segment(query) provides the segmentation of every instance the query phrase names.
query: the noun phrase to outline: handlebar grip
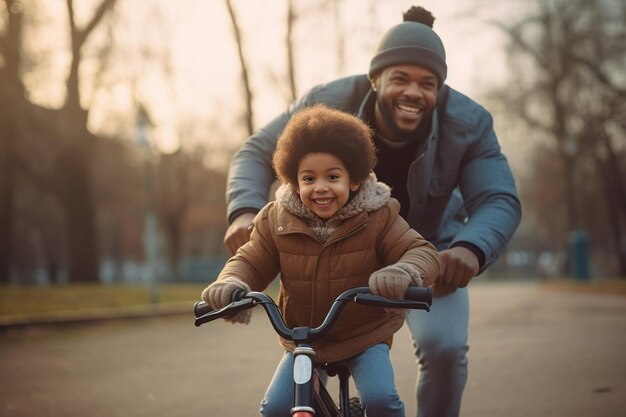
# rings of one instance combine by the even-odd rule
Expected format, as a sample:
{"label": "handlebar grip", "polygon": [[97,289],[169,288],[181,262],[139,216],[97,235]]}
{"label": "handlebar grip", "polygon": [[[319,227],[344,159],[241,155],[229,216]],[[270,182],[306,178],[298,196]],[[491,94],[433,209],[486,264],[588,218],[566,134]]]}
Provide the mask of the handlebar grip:
{"label": "handlebar grip", "polygon": [[[194,314],[196,318],[200,317],[214,310],[210,305],[203,301],[197,301],[194,305]],[[237,289],[231,294],[230,303],[235,302],[241,300],[246,295],[246,291],[243,289]]]}
{"label": "handlebar grip", "polygon": [[208,313],[213,310],[206,302],[202,301],[197,301],[194,305],[194,309],[193,307],[195,317],[197,318],[202,316]]}
{"label": "handlebar grip", "polygon": [[413,301],[424,302],[430,305],[432,304],[432,300],[433,296],[432,289],[431,287],[425,287],[411,286],[407,288],[404,297],[405,299]]}
{"label": "handlebar grip", "polygon": [[230,301],[231,303],[234,302],[239,301],[245,297],[247,293],[246,290],[245,290],[241,288],[237,288],[231,295]]}
{"label": "handlebar grip", "polygon": [[372,294],[367,287],[363,288],[367,291],[361,292],[356,294],[354,301],[358,303],[368,305],[385,308],[419,309],[429,311],[432,304],[432,289],[428,287],[415,287],[408,287],[404,295],[403,299],[397,300],[385,298],[381,296]]}

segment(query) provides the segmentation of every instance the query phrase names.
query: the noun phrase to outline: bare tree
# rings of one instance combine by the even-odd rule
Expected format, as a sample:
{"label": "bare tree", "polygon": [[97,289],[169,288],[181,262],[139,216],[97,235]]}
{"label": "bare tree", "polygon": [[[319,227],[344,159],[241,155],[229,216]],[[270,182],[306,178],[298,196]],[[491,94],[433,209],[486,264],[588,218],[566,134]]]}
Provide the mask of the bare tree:
{"label": "bare tree", "polygon": [[[623,238],[626,228],[626,179],[624,171],[626,160],[626,149],[620,145],[626,132],[626,87],[622,73],[626,59],[626,6],[618,0],[536,0],[534,10],[514,23],[499,21],[493,23],[506,34],[510,44],[508,48],[512,81],[500,95],[510,112],[522,120],[535,135],[548,139],[560,158],[565,191],[567,231],[582,229],[590,231],[598,248],[606,235],[612,236],[613,246],[619,260],[621,274],[626,276],[626,243]],[[598,210],[604,211],[607,216],[598,216]],[[603,190],[603,195],[598,196],[597,190]]]}
{"label": "bare tree", "polygon": [[290,101],[294,101],[297,99],[298,95],[296,79],[295,56],[293,36],[294,27],[297,19],[293,4],[293,0],[288,0],[287,15],[287,26],[285,42],[287,54],[287,77],[289,81]]}
{"label": "bare tree", "polygon": [[175,278],[177,278],[178,267],[182,257],[183,227],[186,214],[190,206],[190,199],[192,194],[190,180],[191,159],[185,154],[183,148],[179,148],[173,154],[161,155],[157,170],[158,174],[158,206],[159,216],[163,225],[168,245],[168,255],[170,266]]}
{"label": "bare tree", "polygon": [[247,62],[243,50],[243,40],[240,27],[235,10],[233,8],[230,0],[225,0],[233,28],[235,39],[237,46],[238,56],[241,68],[241,79],[244,90],[244,98],[246,107],[246,111],[244,116],[248,134],[252,134],[254,130],[253,94],[250,82]]}
{"label": "bare tree", "polygon": [[[88,111],[81,106],[79,70],[84,44],[117,0],[102,0],[86,25],[82,29],[76,25],[73,0],[67,0],[71,54],[71,61],[66,81],[67,90],[63,106],[55,111],[37,105],[28,100],[23,85],[21,68],[24,64],[23,47],[23,14],[22,3],[14,0],[5,0],[8,17],[7,30],[2,38],[2,53],[5,66],[0,71],[2,79],[3,91],[0,97],[0,104],[12,120],[2,121],[2,129],[6,129],[6,138],[3,143],[12,162],[7,165],[7,184],[3,184],[2,191],[8,197],[4,201],[1,222],[12,223],[12,187],[15,182],[14,162],[35,183],[52,192],[59,202],[64,212],[68,262],[68,276],[71,281],[98,281],[98,248],[95,218],[95,210],[91,186],[90,167],[95,138],[87,129]],[[16,150],[17,141],[28,137],[35,138],[52,150],[47,157],[54,160],[49,166],[43,167]],[[2,276],[5,281],[8,275],[7,270],[11,252],[7,251],[2,260]],[[6,239],[12,239],[10,225],[7,229]]]}
{"label": "bare tree", "polygon": [[18,137],[23,114],[22,107],[24,103],[24,87],[19,75],[19,67],[21,59],[20,41],[22,37],[23,19],[21,4],[15,0],[5,0],[5,7],[8,15],[6,21],[6,28],[0,39],[0,53],[4,62],[0,69],[0,229],[4,232],[0,233],[0,283],[8,282],[10,277],[10,264],[13,252],[12,242],[14,221],[15,171],[16,156],[15,143]]}
{"label": "bare tree", "polygon": [[336,45],[336,50],[337,74],[343,74],[345,70],[345,65],[346,61],[345,54],[345,32],[343,22],[342,23],[341,6],[342,0],[334,0],[333,3],[334,28],[334,32],[337,38]]}
{"label": "bare tree", "polygon": [[[300,45],[295,35],[299,21],[315,25],[319,25],[318,19],[326,19],[331,14],[333,29],[332,34],[335,38],[335,49],[336,73],[343,74],[345,67],[345,30],[341,12],[341,6],[342,0],[324,0],[308,3],[300,2],[297,8],[295,0],[288,0],[286,12],[284,46],[286,54],[286,75],[274,75],[270,75],[272,83],[276,84],[278,90],[283,91],[287,89],[285,96],[287,104],[291,103],[298,99],[300,95],[298,84],[297,51]],[[283,78],[287,78],[287,86],[284,85]]]}
{"label": "bare tree", "polygon": [[94,30],[101,22],[106,13],[112,9],[117,0],[101,0],[89,22],[81,29],[76,24],[73,0],[67,0],[72,57],[67,82],[67,90],[65,104],[56,113],[56,128],[53,132],[62,148],[60,156],[57,160],[56,171],[58,175],[56,190],[66,215],[66,231],[68,242],[68,277],[71,282],[99,281],[99,267],[98,244],[93,193],[91,181],[90,166],[93,155],[94,135],[87,129],[88,111],[81,106],[80,97],[80,79],[79,72],[82,50],[87,40]]}

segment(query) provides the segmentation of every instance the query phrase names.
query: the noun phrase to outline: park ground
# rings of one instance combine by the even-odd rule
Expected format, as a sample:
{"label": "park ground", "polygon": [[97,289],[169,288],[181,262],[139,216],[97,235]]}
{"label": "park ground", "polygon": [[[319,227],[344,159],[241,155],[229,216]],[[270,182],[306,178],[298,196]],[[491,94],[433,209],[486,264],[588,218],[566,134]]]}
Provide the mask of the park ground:
{"label": "park ground", "polygon": [[[131,308],[126,318],[119,316],[99,319],[95,316],[83,321],[69,320],[46,324],[9,326],[6,321],[0,334],[0,416],[103,416],[232,416],[257,415],[258,404],[280,354],[275,337],[261,310],[256,309],[250,326],[231,325],[220,321],[198,328],[194,327],[190,307],[185,300],[168,301],[169,308]],[[598,417],[626,415],[626,361],[622,358],[626,347],[626,296],[620,283],[608,291],[605,283],[555,282],[510,282],[478,280],[470,286],[471,311],[470,326],[469,376],[462,407],[463,417],[574,416]],[[406,404],[408,417],[415,415],[414,385],[417,370],[408,331],[404,327],[396,337],[392,351],[398,389]],[[124,310],[120,306],[99,311]]]}

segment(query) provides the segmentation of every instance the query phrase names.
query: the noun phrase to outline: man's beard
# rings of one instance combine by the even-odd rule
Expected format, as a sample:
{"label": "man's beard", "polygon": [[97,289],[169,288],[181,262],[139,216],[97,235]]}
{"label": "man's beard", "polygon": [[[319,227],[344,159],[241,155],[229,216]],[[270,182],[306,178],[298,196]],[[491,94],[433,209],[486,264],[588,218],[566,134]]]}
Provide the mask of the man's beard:
{"label": "man's beard", "polygon": [[391,133],[392,137],[388,139],[400,142],[407,142],[413,140],[416,136],[417,132],[422,124],[422,120],[414,129],[403,129],[398,126],[393,117],[393,110],[390,102],[378,96],[377,99],[377,105],[383,118],[385,124],[388,131]]}

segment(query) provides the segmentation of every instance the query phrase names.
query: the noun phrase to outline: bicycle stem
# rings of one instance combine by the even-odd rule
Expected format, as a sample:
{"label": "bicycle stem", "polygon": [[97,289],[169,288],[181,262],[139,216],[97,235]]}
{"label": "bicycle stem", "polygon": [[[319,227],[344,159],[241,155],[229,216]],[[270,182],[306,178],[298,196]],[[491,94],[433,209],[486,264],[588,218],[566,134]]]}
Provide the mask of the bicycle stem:
{"label": "bicycle stem", "polygon": [[315,353],[314,349],[308,345],[302,345],[295,348],[293,352],[294,360],[293,372],[294,390],[294,405],[291,411],[292,417],[302,417],[314,415],[315,411],[311,406],[313,403],[313,360]]}

